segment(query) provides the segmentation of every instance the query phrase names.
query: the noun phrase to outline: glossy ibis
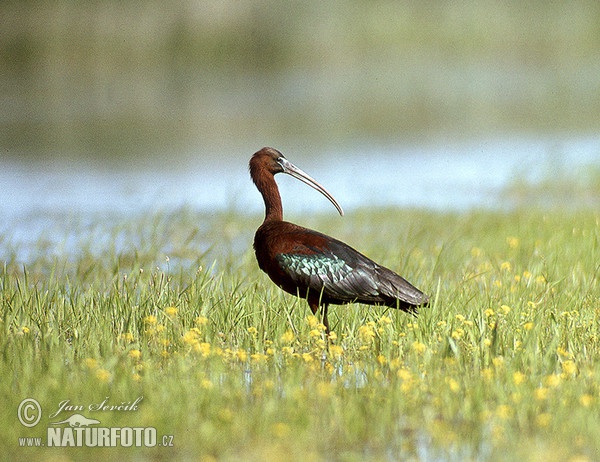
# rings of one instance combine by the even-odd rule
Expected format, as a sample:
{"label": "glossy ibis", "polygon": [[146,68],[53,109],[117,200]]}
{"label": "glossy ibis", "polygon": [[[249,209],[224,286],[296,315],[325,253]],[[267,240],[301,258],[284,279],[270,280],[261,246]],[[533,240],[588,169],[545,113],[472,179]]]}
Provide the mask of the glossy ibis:
{"label": "glossy ibis", "polygon": [[384,305],[416,314],[418,306],[426,306],[430,298],[394,272],[378,264],[341,241],[315,231],[284,221],[282,203],[274,175],[278,173],[286,173],[304,182],[326,196],[343,216],[342,208],[327,190],[308,175],[290,162],[276,149],[265,147],[254,154],[249,163],[250,176],[263,197],[266,209],[264,221],[255,233],[254,248],[259,266],[280,288],[289,293],[306,299],[314,315],[321,305],[323,309],[323,323],[329,333],[327,314],[328,304],[343,304],[355,302],[372,305]]}

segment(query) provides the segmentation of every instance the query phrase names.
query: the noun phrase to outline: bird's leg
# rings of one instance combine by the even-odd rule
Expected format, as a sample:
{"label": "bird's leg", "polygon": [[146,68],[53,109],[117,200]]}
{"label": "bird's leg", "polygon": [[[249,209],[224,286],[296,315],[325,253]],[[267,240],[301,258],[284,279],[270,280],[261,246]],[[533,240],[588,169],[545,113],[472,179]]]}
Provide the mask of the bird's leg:
{"label": "bird's leg", "polygon": [[329,323],[327,318],[328,304],[323,304],[325,305],[322,305],[323,318],[322,319],[326,330],[325,331],[326,335],[329,335],[330,331]]}
{"label": "bird's leg", "polygon": [[328,304],[320,305],[319,301],[309,301],[309,305],[314,315],[316,316],[320,306],[322,306],[322,323],[325,327],[325,331],[321,331],[320,334],[326,348],[322,351],[321,358],[321,364],[323,368],[327,360],[327,355],[326,351],[329,352],[329,335],[330,331],[329,324],[327,316]]}

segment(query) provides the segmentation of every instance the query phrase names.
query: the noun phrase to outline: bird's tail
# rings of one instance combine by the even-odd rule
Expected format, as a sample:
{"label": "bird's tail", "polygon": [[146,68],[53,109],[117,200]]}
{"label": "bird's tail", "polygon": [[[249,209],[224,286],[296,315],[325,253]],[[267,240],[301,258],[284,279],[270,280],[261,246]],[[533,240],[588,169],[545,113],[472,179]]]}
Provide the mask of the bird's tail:
{"label": "bird's tail", "polygon": [[416,315],[419,307],[426,307],[429,303],[429,296],[425,294],[406,280],[397,274],[383,267],[379,274],[381,283],[380,288],[381,293],[386,299],[386,305],[398,308]]}

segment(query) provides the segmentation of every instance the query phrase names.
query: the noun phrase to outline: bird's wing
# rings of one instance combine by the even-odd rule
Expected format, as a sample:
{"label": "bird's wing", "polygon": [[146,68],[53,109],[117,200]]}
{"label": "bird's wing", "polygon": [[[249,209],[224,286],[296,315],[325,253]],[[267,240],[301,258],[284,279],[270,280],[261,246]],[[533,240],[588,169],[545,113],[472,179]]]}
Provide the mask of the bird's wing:
{"label": "bird's wing", "polygon": [[286,273],[298,286],[322,293],[324,298],[341,302],[352,302],[393,304],[394,299],[412,305],[418,305],[427,301],[425,296],[421,292],[395,273],[379,265],[354,249],[339,241],[329,238],[325,245],[316,248],[312,246],[297,245],[293,252],[279,254],[276,258],[282,271]]}
{"label": "bird's wing", "polygon": [[[369,286],[362,288],[357,286],[356,270],[348,265],[345,261],[332,254],[319,253],[315,254],[296,253],[278,254],[277,259],[280,267],[299,287],[322,293],[330,298],[335,298],[346,301],[356,300],[359,292],[364,293],[371,293],[377,288]],[[362,278],[368,283],[370,278]]]}

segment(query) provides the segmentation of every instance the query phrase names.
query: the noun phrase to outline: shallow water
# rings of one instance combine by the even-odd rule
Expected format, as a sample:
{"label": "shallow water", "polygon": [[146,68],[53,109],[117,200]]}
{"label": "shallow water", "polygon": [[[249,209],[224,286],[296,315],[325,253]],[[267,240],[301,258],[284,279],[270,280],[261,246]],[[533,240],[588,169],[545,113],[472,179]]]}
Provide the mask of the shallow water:
{"label": "shallow water", "polygon": [[[360,207],[383,206],[418,207],[442,210],[463,210],[471,208],[501,208],[510,204],[503,203],[499,195],[507,186],[518,180],[533,182],[568,176],[577,177],[577,171],[590,166],[600,166],[600,136],[572,138],[548,137],[491,139],[452,144],[434,143],[418,145],[356,146],[327,151],[316,156],[302,153],[284,152],[287,158],[312,175],[332,193],[347,212]],[[247,162],[252,152],[233,152],[224,154],[221,160],[204,160],[201,151],[195,157],[188,156],[181,162],[165,161],[137,166],[99,166],[83,162],[27,163],[5,161],[0,172],[0,181],[5,196],[0,206],[0,213],[7,219],[42,213],[83,212],[143,213],[156,210],[168,210],[184,206],[206,211],[232,209],[239,212],[262,213],[263,203],[248,175]],[[286,213],[336,212],[323,196],[289,177],[281,174],[278,179]]]}
{"label": "shallow water", "polygon": [[[0,177],[4,197],[0,207],[0,259],[14,259],[26,263],[41,253],[67,258],[78,253],[83,242],[94,243],[93,254],[111,245],[123,250],[131,246],[135,236],[125,239],[122,231],[112,232],[125,217],[148,217],[157,211],[169,213],[184,206],[193,211],[231,211],[236,214],[263,214],[263,203],[248,174],[247,163],[252,152],[225,152],[219,161],[202,161],[201,150],[197,155],[184,154],[157,165],[147,162],[141,167],[98,166],[83,162],[28,163],[3,162]],[[375,146],[368,144],[326,151],[320,154],[285,152],[286,156],[320,182],[334,195],[348,214],[359,208],[376,206],[428,208],[443,211],[462,211],[474,208],[503,209],[512,207],[511,199],[502,192],[513,183],[584,178],[585,169],[600,169],[600,137],[560,138],[530,138],[492,139],[450,144],[435,143],[416,145]],[[301,214],[323,213],[337,215],[333,206],[319,193],[286,175],[278,175],[278,180],[287,217],[293,221]],[[576,208],[578,198],[552,197],[548,200],[561,200]],[[153,226],[152,222],[140,221],[142,227]],[[600,198],[594,196],[593,203],[600,203]]]}

